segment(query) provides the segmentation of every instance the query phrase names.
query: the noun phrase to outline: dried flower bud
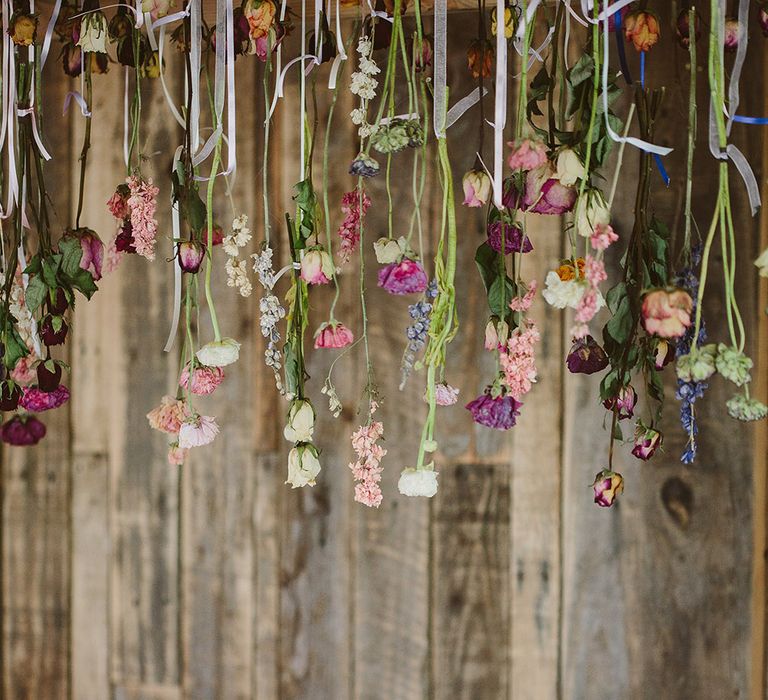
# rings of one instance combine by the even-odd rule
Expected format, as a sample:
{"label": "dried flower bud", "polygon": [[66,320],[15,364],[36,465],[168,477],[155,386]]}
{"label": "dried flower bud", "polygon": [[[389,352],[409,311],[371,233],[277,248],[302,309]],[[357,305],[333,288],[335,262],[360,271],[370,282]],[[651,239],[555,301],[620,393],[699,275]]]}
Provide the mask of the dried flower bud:
{"label": "dried flower bud", "polygon": [[658,42],[660,35],[660,27],[658,17],[652,12],[645,10],[636,10],[627,14],[624,23],[624,33],[626,41],[631,42],[638,52],[647,52]]}
{"label": "dried flower bud", "polygon": [[183,272],[194,274],[198,272],[205,257],[206,250],[206,246],[198,241],[190,240],[177,243],[177,255],[178,263]]}
{"label": "dried flower bud", "polygon": [[465,197],[463,203],[466,207],[481,207],[486,204],[490,196],[492,183],[490,178],[484,170],[473,170],[467,172],[463,177],[462,184]]}
{"label": "dried flower bud", "polygon": [[662,434],[653,428],[645,426],[641,421],[637,421],[634,444],[632,451],[632,455],[639,459],[646,461],[652,458],[657,449],[662,444],[663,438]]}
{"label": "dried flower bud", "polygon": [[22,46],[30,46],[35,42],[38,23],[38,17],[29,13],[15,12],[11,18],[9,24],[8,33],[15,45]]}
{"label": "dried flower bud", "polygon": [[490,77],[492,70],[494,54],[494,49],[493,45],[490,41],[477,39],[471,43],[467,53],[467,59],[468,67],[474,79],[476,79],[482,76],[483,78]]}
{"label": "dried flower bud", "polygon": [[602,507],[611,507],[614,503],[617,497],[623,492],[624,488],[623,477],[619,474],[610,470],[604,469],[596,475],[595,480],[592,485],[594,492],[594,502]]}
{"label": "dried flower bud", "polygon": [[741,32],[741,27],[738,19],[731,17],[730,18],[726,18],[724,28],[724,47],[727,52],[735,52],[738,48]]}
{"label": "dried flower bud", "polygon": [[602,405],[608,410],[616,410],[618,415],[619,420],[630,418],[634,415],[634,408],[637,402],[637,395],[631,384],[621,388],[616,396],[605,400]]}

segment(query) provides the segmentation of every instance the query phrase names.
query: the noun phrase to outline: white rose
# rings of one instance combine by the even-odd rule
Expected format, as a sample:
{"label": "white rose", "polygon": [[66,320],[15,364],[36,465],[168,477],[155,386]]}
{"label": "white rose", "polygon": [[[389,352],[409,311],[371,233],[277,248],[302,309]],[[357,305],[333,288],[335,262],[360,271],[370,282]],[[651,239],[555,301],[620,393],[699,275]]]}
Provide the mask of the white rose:
{"label": "white rose", "polygon": [[543,291],[542,294],[546,302],[556,308],[561,309],[568,307],[575,308],[587,289],[586,285],[574,279],[565,281],[561,280],[556,271],[550,271],[545,280],[546,287]]}
{"label": "white rose", "polygon": [[203,346],[196,354],[197,359],[204,365],[215,367],[223,367],[232,364],[238,360],[240,344],[235,340],[231,338],[224,338],[219,341],[212,341]]}
{"label": "white rose", "polygon": [[438,474],[431,468],[413,469],[415,468],[406,468],[401,473],[398,483],[398,490],[403,495],[413,497],[433,497],[437,492],[438,487],[437,478]]}
{"label": "white rose", "polygon": [[396,262],[402,254],[401,244],[396,240],[391,238],[383,237],[374,242],[374,250],[378,264],[388,264]]}
{"label": "white rose", "polygon": [[309,401],[299,400],[292,403],[289,413],[287,423],[284,429],[284,435],[286,440],[296,443],[301,442],[311,442],[313,435],[315,416],[314,411]]}
{"label": "white rose", "polygon": [[579,235],[587,238],[591,237],[599,225],[606,226],[610,223],[610,210],[605,199],[599,190],[587,190],[577,201],[575,215],[577,231]]}
{"label": "white rose", "polygon": [[81,47],[84,52],[107,53],[106,45],[107,35],[107,19],[101,11],[84,15],[82,21],[80,37],[77,45]]}
{"label": "white rose", "polygon": [[754,261],[754,265],[759,268],[759,275],[762,277],[768,277],[768,248],[766,248],[758,258]]}
{"label": "white rose", "polygon": [[575,151],[569,148],[566,148],[560,151],[557,160],[557,178],[563,186],[573,186],[577,181],[585,176],[585,168]]}
{"label": "white rose", "polygon": [[288,459],[288,477],[286,482],[294,488],[306,486],[314,486],[316,477],[320,471],[320,465],[317,455],[316,449],[312,445],[302,444],[291,449]]}

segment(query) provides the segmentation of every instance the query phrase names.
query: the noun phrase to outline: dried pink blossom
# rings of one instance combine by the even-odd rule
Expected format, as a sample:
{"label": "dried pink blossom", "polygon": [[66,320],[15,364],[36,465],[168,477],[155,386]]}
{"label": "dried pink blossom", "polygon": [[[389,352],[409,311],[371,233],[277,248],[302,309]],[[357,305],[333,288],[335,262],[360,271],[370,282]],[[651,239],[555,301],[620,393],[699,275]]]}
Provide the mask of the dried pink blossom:
{"label": "dried pink blossom", "polygon": [[189,379],[190,375],[189,366],[188,362],[181,373],[179,385],[185,389],[189,389],[193,395],[211,395],[224,379],[224,372],[222,368],[197,365],[194,369],[192,375],[191,388],[189,385]]}
{"label": "dried pink blossom", "polygon": [[533,170],[543,165],[547,162],[547,149],[546,144],[538,140],[524,139],[516,143],[507,143],[513,150],[509,157],[508,162],[509,167],[514,170],[522,169],[528,171]]}
{"label": "dried pink blossom", "polygon": [[604,251],[613,243],[618,240],[618,236],[613,229],[610,224],[604,224],[598,223],[590,239],[591,245],[597,251]]}
{"label": "dried pink blossom", "polygon": [[[355,487],[355,501],[371,507],[378,507],[381,503],[383,498],[380,485],[382,469],[380,465],[381,460],[388,451],[376,442],[383,436],[383,423],[376,421],[371,421],[368,425],[360,426],[358,430],[353,433],[351,440],[353,448],[357,455],[357,460],[349,466],[357,483]],[[375,405],[371,405],[371,413],[375,412]]]}
{"label": "dried pink blossom", "polygon": [[19,384],[29,384],[35,381],[36,377],[36,371],[33,365],[37,362],[37,358],[32,352],[31,354],[23,357],[18,360],[11,373],[11,379]]}
{"label": "dried pink blossom", "polygon": [[144,181],[138,176],[130,176],[127,180],[130,193],[127,203],[130,211],[130,219],[136,252],[150,260],[154,260],[155,255],[154,248],[158,224],[154,217],[157,204],[156,199],[159,189],[153,185],[151,179]]}
{"label": "dried pink blossom", "polygon": [[129,213],[127,198],[122,190],[124,186],[119,186],[115,192],[107,202],[107,207],[114,218],[121,219],[128,217]]}
{"label": "dried pink blossom", "polygon": [[150,411],[146,416],[151,428],[170,434],[178,434],[182,424],[190,415],[190,411],[185,401],[166,395],[161,398],[161,404]]}
{"label": "dried pink blossom", "polygon": [[540,334],[535,324],[531,321],[527,321],[511,333],[505,349],[500,355],[499,360],[504,376],[503,380],[511,397],[519,401],[524,395],[530,391],[537,375],[534,352],[534,346],[540,339]]}
{"label": "dried pink blossom", "polygon": [[514,297],[509,304],[510,309],[517,312],[525,312],[530,309],[537,289],[537,283],[534,279],[528,287],[528,290],[523,297]]}
{"label": "dried pink blossom", "polygon": [[58,408],[69,400],[70,393],[67,387],[60,384],[53,392],[45,392],[36,386],[25,387],[23,391],[23,395],[19,403],[25,410],[36,413]]}
{"label": "dried pink blossom", "polygon": [[314,348],[317,349],[323,348],[338,349],[351,345],[354,340],[354,335],[350,329],[340,323],[324,323],[315,334]]}
{"label": "dried pink blossom", "polygon": [[435,396],[436,404],[440,406],[448,406],[453,405],[458,401],[459,390],[446,383],[442,382],[435,385]]}
{"label": "dried pink blossom", "polygon": [[180,466],[184,463],[189,449],[179,447],[177,443],[172,443],[169,447],[167,459],[170,466]]}
{"label": "dried pink blossom", "polygon": [[344,264],[349,261],[359,242],[362,220],[371,204],[371,200],[365,192],[362,193],[362,213],[360,205],[360,191],[356,189],[344,194],[342,198],[341,209],[345,216],[338,230],[338,234],[341,239],[341,245],[339,251],[340,264]]}
{"label": "dried pink blossom", "polygon": [[214,418],[210,416],[204,416],[197,415],[189,417],[180,427],[178,443],[179,447],[184,449],[201,446],[211,443],[219,432],[219,428]]}

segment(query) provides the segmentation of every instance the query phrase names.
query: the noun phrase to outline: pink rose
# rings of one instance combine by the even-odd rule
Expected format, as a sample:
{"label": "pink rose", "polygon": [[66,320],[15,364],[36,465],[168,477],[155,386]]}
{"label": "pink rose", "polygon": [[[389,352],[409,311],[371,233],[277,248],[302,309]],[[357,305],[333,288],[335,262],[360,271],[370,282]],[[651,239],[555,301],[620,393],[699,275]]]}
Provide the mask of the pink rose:
{"label": "pink rose", "polygon": [[547,149],[545,144],[541,141],[529,139],[524,139],[515,143],[510,142],[508,145],[513,149],[509,157],[508,162],[509,167],[514,170],[521,170],[530,171],[540,167],[547,163]]}
{"label": "pink rose", "polygon": [[470,170],[464,176],[462,182],[465,197],[463,203],[465,206],[474,208],[484,206],[487,202],[489,198],[491,190],[491,179],[485,171],[479,170]]}
{"label": "pink rose", "polygon": [[648,334],[666,338],[677,338],[682,336],[691,324],[691,314],[694,302],[688,293],[679,289],[672,291],[658,289],[648,293],[644,298],[642,306],[642,316],[644,328]]}
{"label": "pink rose", "polygon": [[332,259],[328,253],[321,248],[314,248],[306,252],[301,262],[301,270],[300,277],[308,284],[316,285],[319,284],[328,284],[334,276],[335,268]]}
{"label": "pink rose", "polygon": [[603,507],[609,507],[613,505],[619,494],[623,492],[623,477],[619,474],[609,470],[604,470],[597,474],[592,486],[594,493],[594,502]]}
{"label": "pink rose", "polygon": [[572,210],[577,197],[577,190],[573,187],[564,185],[557,179],[555,171],[551,164],[547,163],[541,167],[527,173],[526,178],[522,204],[522,208],[534,213],[549,215],[561,215]]}

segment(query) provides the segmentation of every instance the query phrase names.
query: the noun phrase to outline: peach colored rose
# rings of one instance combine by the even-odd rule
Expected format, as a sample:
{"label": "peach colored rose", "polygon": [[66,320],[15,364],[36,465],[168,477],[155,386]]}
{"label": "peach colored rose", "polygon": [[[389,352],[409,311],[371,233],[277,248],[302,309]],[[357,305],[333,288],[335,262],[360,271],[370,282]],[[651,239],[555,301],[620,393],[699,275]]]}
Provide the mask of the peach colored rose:
{"label": "peach colored rose", "polygon": [[676,338],[682,336],[691,323],[692,299],[688,293],[682,290],[669,291],[661,289],[657,289],[646,294],[642,306],[642,314],[644,329],[650,334],[665,338]]}

